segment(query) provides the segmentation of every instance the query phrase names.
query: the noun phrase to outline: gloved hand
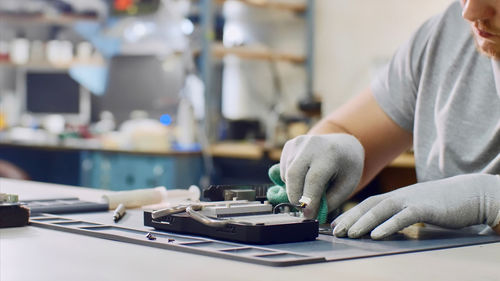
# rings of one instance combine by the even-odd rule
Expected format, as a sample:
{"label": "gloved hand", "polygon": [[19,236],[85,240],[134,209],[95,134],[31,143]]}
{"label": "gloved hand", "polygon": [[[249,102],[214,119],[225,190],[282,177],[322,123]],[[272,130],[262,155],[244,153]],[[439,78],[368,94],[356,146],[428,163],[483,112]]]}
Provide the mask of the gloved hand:
{"label": "gloved hand", "polygon": [[[269,169],[268,174],[271,180],[275,185],[268,188],[266,195],[267,199],[271,204],[276,205],[283,203],[290,203],[286,190],[285,183],[281,180],[280,171],[280,164],[275,164]],[[327,203],[326,196],[322,196],[320,203],[319,208],[317,219],[320,224],[324,224],[327,222],[328,212],[328,207]]]}
{"label": "gloved hand", "polygon": [[353,136],[346,134],[330,134],[328,135],[305,135],[297,137],[287,142],[283,149],[280,162],[280,175],[287,187],[288,198],[292,204],[304,203],[308,206],[304,210],[304,215],[308,218],[316,218],[321,198],[325,192],[329,211],[339,207],[355,189],[359,182],[363,171],[364,159],[364,149],[358,140]]}
{"label": "gloved hand", "polygon": [[444,179],[416,184],[383,194],[370,197],[340,216],[332,222],[333,234],[338,237],[358,238],[371,231],[371,239],[382,239],[408,226],[418,222],[423,222],[450,228],[458,228],[485,223],[493,227],[497,226],[500,220],[500,176],[484,174],[467,174]]}

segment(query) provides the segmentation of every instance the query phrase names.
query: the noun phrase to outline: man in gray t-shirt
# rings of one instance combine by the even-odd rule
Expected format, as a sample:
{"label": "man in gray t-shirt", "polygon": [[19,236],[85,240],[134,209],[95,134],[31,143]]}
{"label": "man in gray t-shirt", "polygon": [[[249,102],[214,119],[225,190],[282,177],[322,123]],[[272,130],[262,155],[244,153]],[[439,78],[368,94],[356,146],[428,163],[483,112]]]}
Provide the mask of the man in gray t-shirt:
{"label": "man in gray t-shirt", "polygon": [[452,228],[457,228],[478,224],[488,224],[500,235],[500,132],[500,4],[495,0],[463,0],[454,3],[443,13],[430,19],[398,50],[390,63],[372,83],[371,87],[322,120],[306,135],[288,141],[283,150],[280,163],[280,174],[287,187],[287,193],[291,203],[303,205],[306,217],[316,217],[322,196],[326,198],[329,211],[336,208],[351,195],[361,189],[385,166],[401,153],[413,146],[419,183],[384,194],[371,197],[333,221],[334,235],[355,238],[371,232],[371,238],[380,239],[416,222],[425,222]]}

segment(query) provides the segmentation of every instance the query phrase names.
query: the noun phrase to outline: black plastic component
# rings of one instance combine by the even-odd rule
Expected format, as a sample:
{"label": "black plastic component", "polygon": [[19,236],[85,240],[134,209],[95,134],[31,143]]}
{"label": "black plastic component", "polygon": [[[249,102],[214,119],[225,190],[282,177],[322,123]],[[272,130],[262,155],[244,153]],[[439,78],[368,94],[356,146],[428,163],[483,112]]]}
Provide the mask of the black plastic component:
{"label": "black plastic component", "polygon": [[267,200],[267,196],[266,196],[268,188],[272,186],[272,184],[260,184],[256,185],[211,185],[203,191],[203,195],[205,200],[216,201],[225,201],[224,195],[224,191],[227,190],[248,189],[252,189],[256,191],[256,200],[262,202]]}
{"label": "black plastic component", "polygon": [[304,112],[310,114],[316,115],[320,115],[321,113],[321,101],[311,98],[307,98],[302,100],[299,102],[299,109]]}
{"label": "black plastic component", "polygon": [[144,213],[144,225],[156,228],[154,229],[170,232],[199,235],[211,238],[251,244],[258,244],[262,245],[267,244],[288,243],[314,240],[318,237],[319,231],[318,221],[314,220],[307,220],[302,222],[266,225],[258,225],[228,224],[222,227],[214,227],[206,225],[193,219],[186,213],[182,213],[166,216],[154,221],[151,216],[152,211],[145,210]]}
{"label": "black plastic component", "polygon": [[27,208],[18,203],[0,203],[0,228],[9,227],[18,227],[27,225],[28,223],[30,212]]}

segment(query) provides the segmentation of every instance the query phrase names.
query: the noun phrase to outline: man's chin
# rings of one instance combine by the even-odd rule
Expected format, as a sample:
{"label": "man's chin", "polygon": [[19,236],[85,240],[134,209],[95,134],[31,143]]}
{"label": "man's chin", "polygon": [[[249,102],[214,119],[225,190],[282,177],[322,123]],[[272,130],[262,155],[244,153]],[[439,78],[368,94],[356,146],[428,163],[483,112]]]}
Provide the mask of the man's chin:
{"label": "man's chin", "polygon": [[476,48],[479,52],[480,53],[490,58],[492,58],[496,60],[500,60],[500,46],[492,45],[494,44],[489,44],[479,45],[476,40],[474,40],[475,42]]}
{"label": "man's chin", "polygon": [[479,52],[488,57],[496,60],[500,60],[500,51],[496,50],[486,49],[486,50],[479,48]]}

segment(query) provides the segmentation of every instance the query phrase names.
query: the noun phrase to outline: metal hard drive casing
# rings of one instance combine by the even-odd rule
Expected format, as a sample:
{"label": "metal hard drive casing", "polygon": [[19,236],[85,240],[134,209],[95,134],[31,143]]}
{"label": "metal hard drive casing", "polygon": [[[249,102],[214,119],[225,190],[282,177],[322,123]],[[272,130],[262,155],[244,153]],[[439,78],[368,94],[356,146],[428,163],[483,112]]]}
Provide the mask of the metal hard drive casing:
{"label": "metal hard drive casing", "polygon": [[223,226],[210,226],[202,223],[194,219],[185,212],[176,214],[169,215],[155,219],[152,218],[152,211],[146,210],[144,213],[144,225],[163,231],[205,236],[216,239],[252,244],[270,244],[285,243],[315,240],[318,236],[318,221],[314,220],[299,219],[286,214],[272,214],[244,215],[230,218],[236,221],[235,223],[229,223]]}

